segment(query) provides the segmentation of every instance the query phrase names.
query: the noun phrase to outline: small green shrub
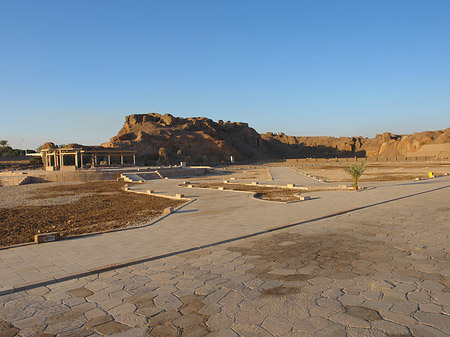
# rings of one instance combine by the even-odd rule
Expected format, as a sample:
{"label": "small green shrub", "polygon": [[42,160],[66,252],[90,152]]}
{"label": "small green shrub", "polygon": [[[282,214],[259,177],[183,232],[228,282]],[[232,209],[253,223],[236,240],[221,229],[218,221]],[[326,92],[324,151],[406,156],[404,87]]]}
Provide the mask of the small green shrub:
{"label": "small green shrub", "polygon": [[361,164],[355,163],[351,164],[349,167],[344,169],[346,173],[347,173],[353,178],[354,182],[353,186],[357,191],[358,187],[358,181],[362,174],[364,173],[365,169],[365,163],[367,162],[362,162]]}

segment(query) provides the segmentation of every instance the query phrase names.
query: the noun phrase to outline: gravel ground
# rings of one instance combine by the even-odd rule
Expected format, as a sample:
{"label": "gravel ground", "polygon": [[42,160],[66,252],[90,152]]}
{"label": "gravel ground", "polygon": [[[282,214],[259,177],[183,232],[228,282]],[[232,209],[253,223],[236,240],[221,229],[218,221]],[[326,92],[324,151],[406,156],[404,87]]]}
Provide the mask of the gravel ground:
{"label": "gravel ground", "polygon": [[133,226],[143,224],[160,215],[166,207],[176,207],[184,202],[183,201],[164,198],[153,195],[131,193],[123,190],[124,181],[98,181],[96,182],[60,184],[56,183],[21,186],[16,186],[2,190],[2,199],[5,203],[0,210],[0,246],[4,246],[28,242],[32,242],[34,234],[57,231],[62,236],[70,236],[85,233],[89,233]]}
{"label": "gravel ground", "polygon": [[38,195],[40,190],[50,187],[67,186],[79,184],[83,184],[80,182],[54,182],[50,183],[40,183],[17,186],[6,186],[0,187],[0,208],[9,208],[21,206],[36,206],[59,205],[77,202],[81,197],[89,195],[89,193],[83,194],[73,194],[61,195],[51,198],[38,199],[34,198],[36,194]]}

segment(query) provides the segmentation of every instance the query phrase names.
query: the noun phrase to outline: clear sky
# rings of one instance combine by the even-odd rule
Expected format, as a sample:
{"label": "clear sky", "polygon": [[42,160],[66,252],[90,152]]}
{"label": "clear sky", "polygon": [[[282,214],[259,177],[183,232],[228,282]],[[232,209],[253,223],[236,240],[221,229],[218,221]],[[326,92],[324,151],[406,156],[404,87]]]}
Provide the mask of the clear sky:
{"label": "clear sky", "polygon": [[372,136],[382,132],[405,133],[450,128],[450,0],[352,0],[297,0],[293,1],[237,0],[170,0],[166,1],[64,0],[1,0],[0,8],[0,139],[8,139],[13,147],[34,148],[48,140],[60,143],[100,144],[118,133],[127,114],[157,112],[184,117],[202,116],[217,119],[247,122],[259,132],[283,132],[290,135]]}

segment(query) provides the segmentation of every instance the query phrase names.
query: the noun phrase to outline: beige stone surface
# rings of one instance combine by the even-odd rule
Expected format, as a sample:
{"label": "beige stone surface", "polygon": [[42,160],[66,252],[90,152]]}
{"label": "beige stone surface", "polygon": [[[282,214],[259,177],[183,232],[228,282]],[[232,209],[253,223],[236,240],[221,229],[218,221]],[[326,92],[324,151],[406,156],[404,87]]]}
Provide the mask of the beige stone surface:
{"label": "beige stone surface", "polygon": [[[30,336],[39,332],[61,336],[109,335],[126,336],[440,336],[450,335],[448,315],[450,296],[448,236],[450,180],[445,178],[422,184],[408,184],[374,185],[374,189],[361,192],[316,193],[317,198],[305,203],[277,205],[255,201],[243,194],[224,191],[202,191],[191,189],[198,200],[149,227],[76,240],[0,251],[0,285],[17,283],[5,270],[11,269],[20,274],[24,263],[47,269],[46,261],[67,269],[73,264],[93,267],[106,266],[111,262],[160,254],[209,243],[217,243],[198,250],[141,262],[124,267],[0,296],[0,336]],[[226,242],[216,242],[295,222],[295,226]],[[161,181],[154,189],[170,193],[179,191],[175,181]],[[318,217],[349,208],[361,207],[354,211],[328,217]],[[287,170],[274,171],[275,182]],[[142,183],[143,192],[149,188]],[[78,244],[79,254],[73,244]]]}

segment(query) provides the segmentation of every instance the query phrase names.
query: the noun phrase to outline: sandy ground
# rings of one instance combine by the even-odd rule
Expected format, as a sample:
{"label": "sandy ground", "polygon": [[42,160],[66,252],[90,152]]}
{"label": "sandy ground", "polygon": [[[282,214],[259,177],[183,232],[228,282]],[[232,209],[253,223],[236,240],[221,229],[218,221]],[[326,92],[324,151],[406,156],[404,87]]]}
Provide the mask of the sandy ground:
{"label": "sandy ground", "polygon": [[[450,172],[450,162],[433,163],[425,162],[416,162],[412,163],[402,162],[396,162],[394,163],[366,163],[366,170],[360,179],[361,182],[382,181],[392,181],[413,180],[416,178],[428,178],[428,172],[432,172],[438,177]],[[328,163],[307,164],[293,166],[292,168],[302,173],[307,173],[326,180],[340,182],[351,182],[352,180],[348,174],[343,170],[351,164],[347,163],[342,163],[330,162]]]}
{"label": "sandy ground", "polygon": [[215,168],[215,174],[207,174],[209,175],[195,177],[195,180],[201,181],[208,180],[216,180],[222,178],[224,180],[228,179],[232,177],[238,180],[246,180],[265,181],[272,180],[272,179],[267,167],[258,165],[259,166],[253,166],[243,165],[241,166],[237,165],[219,168]]}

